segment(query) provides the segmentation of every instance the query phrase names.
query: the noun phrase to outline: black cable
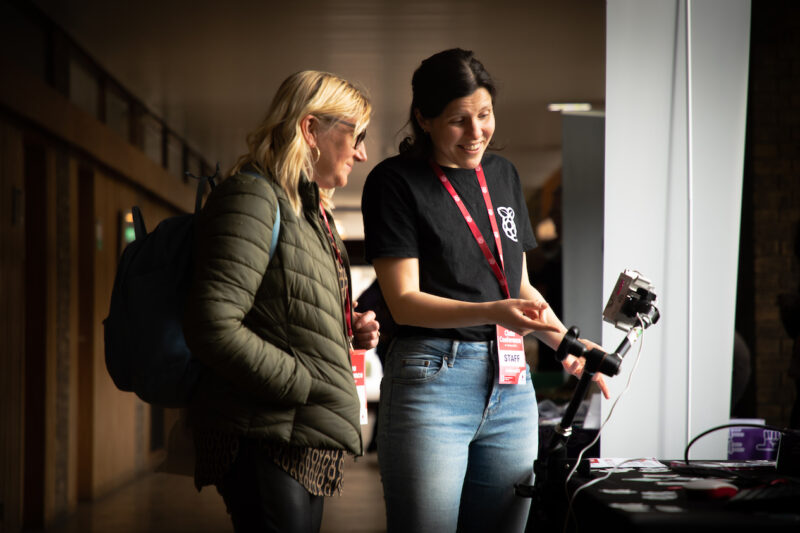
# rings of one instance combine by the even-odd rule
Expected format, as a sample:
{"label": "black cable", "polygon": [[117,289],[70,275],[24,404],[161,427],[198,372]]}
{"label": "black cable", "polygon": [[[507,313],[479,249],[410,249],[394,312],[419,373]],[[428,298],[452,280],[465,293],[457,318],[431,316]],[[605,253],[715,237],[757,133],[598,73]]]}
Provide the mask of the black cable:
{"label": "black cable", "polygon": [[777,426],[773,426],[761,424],[741,423],[734,423],[732,424],[728,424],[717,426],[703,432],[696,436],[686,445],[684,456],[684,461],[688,466],[689,462],[689,450],[696,441],[708,434],[721,429],[740,427],[751,427],[772,430],[780,432],[782,434],[786,434],[789,430],[785,428],[778,428]]}

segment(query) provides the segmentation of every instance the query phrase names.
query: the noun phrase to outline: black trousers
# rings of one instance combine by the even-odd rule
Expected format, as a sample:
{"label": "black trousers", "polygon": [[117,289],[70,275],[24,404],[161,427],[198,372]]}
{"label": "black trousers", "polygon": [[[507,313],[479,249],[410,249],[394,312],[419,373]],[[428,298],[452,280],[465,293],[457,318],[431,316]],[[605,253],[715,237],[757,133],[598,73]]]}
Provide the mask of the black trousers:
{"label": "black trousers", "polygon": [[217,487],[225,502],[236,533],[248,533],[252,532],[265,533],[318,533],[321,525],[324,497],[311,495],[303,486],[274,463],[273,459],[259,447],[258,442],[247,439],[242,439],[236,459],[227,475]]}

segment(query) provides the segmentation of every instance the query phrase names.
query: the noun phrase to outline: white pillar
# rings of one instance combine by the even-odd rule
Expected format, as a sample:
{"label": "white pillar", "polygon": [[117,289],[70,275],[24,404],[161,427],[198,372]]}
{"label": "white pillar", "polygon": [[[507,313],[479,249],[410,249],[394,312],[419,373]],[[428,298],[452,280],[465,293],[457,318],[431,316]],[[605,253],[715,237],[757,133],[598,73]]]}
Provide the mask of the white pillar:
{"label": "white pillar", "polygon": [[[606,134],[603,275],[604,300],[622,270],[635,268],[655,284],[661,321],[644,332],[641,357],[631,384],[601,435],[601,454],[607,457],[636,457],[681,458],[688,440],[702,431],[727,422],[729,412],[741,200],[749,46],[750,0],[607,0]],[[727,431],[719,431],[693,445],[691,458],[725,459]],[[638,344],[624,359],[621,374],[610,381],[613,399],[623,391],[638,351]],[[604,323],[603,346],[612,350],[620,341],[624,333]],[[608,414],[612,401],[603,402],[603,420]],[[692,87],[687,98],[687,73]]]}

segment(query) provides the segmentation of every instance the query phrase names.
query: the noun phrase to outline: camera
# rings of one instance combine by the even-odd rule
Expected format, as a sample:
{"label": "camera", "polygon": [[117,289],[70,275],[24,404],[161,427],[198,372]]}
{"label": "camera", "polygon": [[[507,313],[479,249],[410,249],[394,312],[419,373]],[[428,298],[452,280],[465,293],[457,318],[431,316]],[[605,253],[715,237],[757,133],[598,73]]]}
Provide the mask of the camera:
{"label": "camera", "polygon": [[656,296],[652,283],[637,271],[626,269],[620,274],[603,312],[603,319],[617,328],[627,332],[641,321],[645,323],[645,327],[655,323],[659,317],[659,312],[655,306]]}

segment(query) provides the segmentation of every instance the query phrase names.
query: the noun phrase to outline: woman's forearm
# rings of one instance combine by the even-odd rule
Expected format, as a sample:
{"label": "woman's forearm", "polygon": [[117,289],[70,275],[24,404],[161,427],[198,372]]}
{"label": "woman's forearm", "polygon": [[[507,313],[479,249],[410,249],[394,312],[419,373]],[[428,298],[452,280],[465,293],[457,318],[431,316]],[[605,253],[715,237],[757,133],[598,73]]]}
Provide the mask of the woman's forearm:
{"label": "woman's forearm", "polygon": [[544,321],[541,315],[546,305],[543,300],[508,299],[486,302],[467,302],[434,295],[419,290],[418,260],[414,258],[381,258],[375,260],[374,264],[382,292],[396,323],[434,329],[457,328],[491,324],[498,324],[524,335],[536,330],[547,329],[558,332],[560,323],[553,325]]}
{"label": "woman's forearm", "polygon": [[438,329],[466,327],[488,324],[493,322],[491,306],[495,302],[465,302],[437,296],[419,291],[408,291],[385,298],[395,321],[399,324]]}

